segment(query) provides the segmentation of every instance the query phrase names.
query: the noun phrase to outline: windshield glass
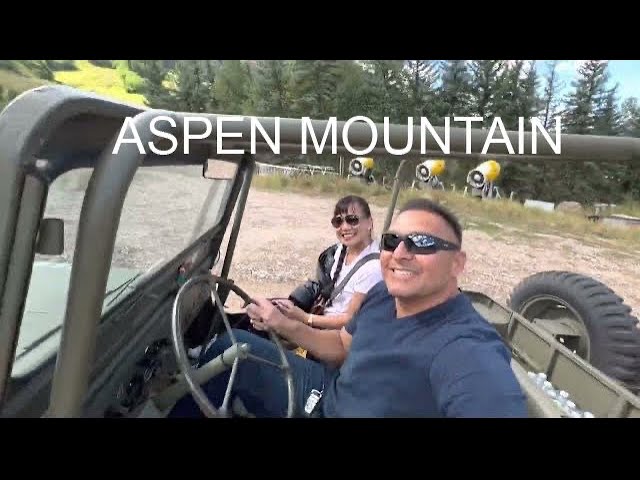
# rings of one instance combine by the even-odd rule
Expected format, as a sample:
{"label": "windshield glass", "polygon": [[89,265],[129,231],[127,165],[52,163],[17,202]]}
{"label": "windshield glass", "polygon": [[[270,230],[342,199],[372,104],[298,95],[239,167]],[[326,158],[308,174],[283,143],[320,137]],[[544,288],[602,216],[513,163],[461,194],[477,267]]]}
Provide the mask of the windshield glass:
{"label": "windshield glass", "polygon": [[[236,163],[216,160],[209,164],[225,164],[224,175],[205,178],[201,165],[143,167],[137,170],[124,202],[113,253],[102,313],[127,296],[141,275],[162,265],[181,252],[197,238],[216,225],[220,220],[228,200],[237,170]],[[60,255],[36,255],[31,281],[19,336],[15,367],[22,355],[56,335],[60,330],[66,305],[71,270],[77,238],[77,231],[86,189],[93,173],[93,169],[78,169],[63,174],[51,184],[45,209],[45,217],[61,218],[64,222],[64,252]]]}
{"label": "windshield glass", "polygon": [[[156,265],[160,261],[174,256],[218,222],[224,210],[232,184],[232,179],[203,178],[202,167],[198,165],[190,166],[167,166],[145,167],[137,170],[124,202],[112,259],[112,268],[129,269],[142,272]],[[86,189],[92,173],[92,169],[78,169],[63,174],[51,185],[44,216],[62,218],[65,225],[65,252],[60,256],[36,255],[36,260],[52,262],[72,263],[75,248],[78,224]],[[236,165],[225,161],[233,169]]]}

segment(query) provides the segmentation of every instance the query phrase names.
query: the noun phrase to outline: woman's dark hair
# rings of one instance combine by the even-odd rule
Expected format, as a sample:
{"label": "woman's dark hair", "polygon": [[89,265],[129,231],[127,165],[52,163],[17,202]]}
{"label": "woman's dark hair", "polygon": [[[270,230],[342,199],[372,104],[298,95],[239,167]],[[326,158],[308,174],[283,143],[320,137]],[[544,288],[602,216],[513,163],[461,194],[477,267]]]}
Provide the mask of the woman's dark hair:
{"label": "woman's dark hair", "polygon": [[370,208],[368,202],[363,198],[359,196],[353,195],[349,195],[340,199],[336,204],[334,211],[334,215],[346,214],[350,205],[355,204],[359,205],[367,218],[370,218],[371,216]]}

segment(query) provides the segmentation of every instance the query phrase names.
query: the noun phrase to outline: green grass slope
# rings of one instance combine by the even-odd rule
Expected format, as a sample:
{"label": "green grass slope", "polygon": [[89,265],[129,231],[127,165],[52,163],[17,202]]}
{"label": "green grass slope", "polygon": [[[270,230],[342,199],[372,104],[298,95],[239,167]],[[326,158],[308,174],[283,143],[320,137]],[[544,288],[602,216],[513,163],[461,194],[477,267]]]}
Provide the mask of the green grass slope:
{"label": "green grass slope", "polygon": [[133,72],[127,71],[120,61],[117,69],[106,66],[99,66],[84,60],[0,60],[0,88],[7,94],[13,93],[18,94],[41,85],[50,84],[62,84],[136,105],[145,105],[145,99],[143,95],[130,92],[124,81],[131,83],[131,79],[137,77]]}
{"label": "green grass slope", "polygon": [[18,94],[30,89],[46,84],[50,84],[55,82],[35,77],[22,75],[10,70],[0,69],[0,86],[7,92],[14,92]]}
{"label": "green grass slope", "polygon": [[46,61],[40,60],[0,60],[0,89],[6,95],[16,95],[26,90],[34,88],[45,84],[54,83],[54,75]]}
{"label": "green grass slope", "polygon": [[122,70],[113,68],[103,67],[97,66],[85,60],[75,60],[76,70],[55,71],[55,80],[60,83],[106,96],[122,101],[138,105],[144,105],[144,96],[139,94],[128,92],[121,75]]}

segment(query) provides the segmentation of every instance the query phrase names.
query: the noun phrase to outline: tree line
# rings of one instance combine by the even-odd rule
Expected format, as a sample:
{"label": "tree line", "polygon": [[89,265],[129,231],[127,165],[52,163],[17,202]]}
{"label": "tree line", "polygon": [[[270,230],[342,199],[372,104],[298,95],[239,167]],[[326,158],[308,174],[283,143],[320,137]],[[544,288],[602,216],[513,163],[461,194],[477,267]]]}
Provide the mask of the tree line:
{"label": "tree line", "polygon": [[[144,79],[142,90],[151,106],[185,111],[290,117],[310,116],[321,120],[336,116],[341,121],[361,114],[381,123],[386,115],[392,122],[405,123],[408,116],[426,116],[434,124],[444,124],[444,117],[463,116],[484,117],[484,126],[477,123],[474,127],[490,127],[493,117],[499,116],[507,129],[518,130],[518,117],[538,117],[549,131],[553,131],[554,117],[561,116],[564,133],[640,137],[640,107],[636,98],[620,98],[618,85],[611,81],[607,61],[590,60],[581,64],[571,85],[562,85],[558,73],[558,61],[548,62],[546,66],[536,61],[478,60],[471,61],[457,60],[442,61],[422,60],[391,61],[387,60],[355,61],[319,60],[282,61],[278,60],[243,61],[235,60],[165,61],[129,60],[129,67]],[[640,167],[636,164],[606,164],[595,162],[570,162],[553,161],[529,163],[504,160],[499,186],[506,193],[514,192],[518,199],[535,198],[550,201],[576,200],[584,204],[599,202],[619,203],[625,200],[640,198]],[[471,160],[448,161],[445,183],[464,184],[467,172],[476,165]],[[378,174],[391,176],[397,165],[397,157],[377,161]]]}
{"label": "tree line", "polygon": [[[113,67],[123,71],[123,77],[130,91],[144,95],[150,107],[201,113],[206,112],[299,118],[304,115],[319,119],[334,117],[343,120],[362,114],[380,123],[386,116],[394,123],[406,124],[407,117],[425,116],[435,125],[444,125],[444,117],[475,116],[484,117],[484,125],[474,121],[473,128],[490,127],[494,117],[499,116],[508,130],[518,130],[518,117],[538,117],[547,130],[552,131],[556,115],[562,118],[562,130],[567,133],[640,137],[640,106],[637,98],[621,98],[618,85],[611,80],[607,61],[591,60],[583,62],[576,71],[575,80],[569,85],[562,85],[558,73],[559,61],[455,60],[373,60],[353,61],[331,60],[261,60],[255,61],[225,60],[112,60]],[[501,160],[502,172],[498,184],[505,193],[514,192],[518,199],[535,198],[550,201],[575,200],[585,204],[600,202],[620,203],[625,200],[640,198],[640,167],[637,163],[627,164],[552,161],[528,163]],[[476,165],[472,160],[448,161],[444,183],[463,185],[468,171]],[[398,163],[396,157],[376,159],[377,175],[392,176]],[[336,163],[335,157],[318,157],[317,164]],[[296,161],[287,157],[286,163]]]}

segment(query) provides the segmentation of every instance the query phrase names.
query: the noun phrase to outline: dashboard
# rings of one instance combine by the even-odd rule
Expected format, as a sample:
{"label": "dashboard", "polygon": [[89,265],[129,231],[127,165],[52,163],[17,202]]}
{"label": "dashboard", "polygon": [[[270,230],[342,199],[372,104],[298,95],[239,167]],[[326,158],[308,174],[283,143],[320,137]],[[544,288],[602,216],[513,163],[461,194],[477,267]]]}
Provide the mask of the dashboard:
{"label": "dashboard", "polygon": [[[176,358],[172,341],[169,337],[171,318],[167,311],[160,321],[161,326],[156,325],[151,331],[136,340],[130,338],[129,345],[133,349],[120,364],[119,371],[121,380],[115,385],[109,381],[111,387],[106,389],[112,392],[110,401],[104,413],[105,418],[139,416],[141,410],[145,409],[149,399],[166,389],[176,382],[176,376],[181,373]],[[189,349],[202,344],[209,335],[216,310],[210,302],[203,301],[201,295],[194,295],[184,307],[189,325],[184,335],[185,348]],[[192,365],[196,364],[197,358],[191,358]],[[147,345],[141,348],[136,345]]]}
{"label": "dashboard", "polygon": [[109,406],[104,417],[130,417],[151,397],[171,384],[174,377],[178,371],[171,341],[167,338],[154,341],[148,345],[131,370],[129,376],[119,384],[113,404]]}

